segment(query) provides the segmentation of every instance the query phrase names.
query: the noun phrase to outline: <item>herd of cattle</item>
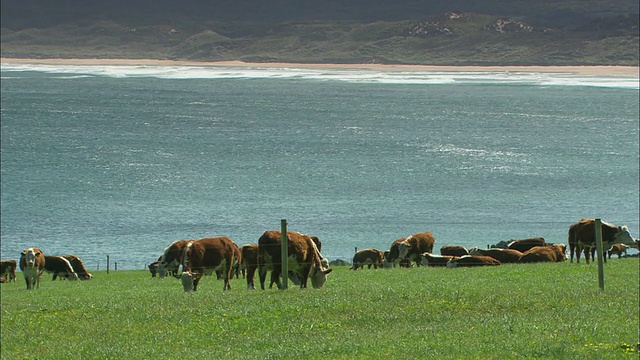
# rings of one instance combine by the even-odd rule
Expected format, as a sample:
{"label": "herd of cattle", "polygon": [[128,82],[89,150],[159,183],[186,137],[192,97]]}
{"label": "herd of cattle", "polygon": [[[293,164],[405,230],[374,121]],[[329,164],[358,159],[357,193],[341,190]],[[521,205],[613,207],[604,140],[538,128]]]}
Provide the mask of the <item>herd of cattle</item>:
{"label": "herd of cattle", "polygon": [[[181,279],[185,292],[196,291],[202,275],[211,275],[215,272],[218,278],[224,280],[223,290],[231,289],[230,279],[242,273],[249,289],[254,289],[255,271],[259,274],[260,286],[264,291],[267,273],[271,271],[269,288],[275,283],[279,289],[285,286],[280,280],[283,269],[281,260],[282,236],[280,231],[265,231],[256,244],[248,244],[240,247],[227,237],[204,238],[197,240],[178,240],[167,246],[159,259],[148,266],[153,278],[157,275],[161,278],[171,276]],[[558,262],[566,261],[566,244],[549,244],[542,238],[532,238],[498,243],[487,249],[474,248],[468,249],[461,246],[447,245],[440,248],[440,256],[433,253],[435,238],[431,232],[423,232],[395,240],[386,252],[375,249],[360,250],[354,255],[351,269],[356,270],[365,266],[377,268],[423,266],[445,266],[449,268],[468,266],[488,266],[509,263]],[[315,289],[323,286],[332,270],[328,260],[321,255],[322,244],[319,238],[295,232],[287,232],[288,269],[287,278],[302,288],[307,288],[308,278]],[[87,280],[91,278],[80,258],[74,255],[45,256],[39,248],[27,248],[21,254],[19,265],[25,278],[27,289],[38,288],[43,272],[53,274],[53,281],[58,277],[70,280]],[[595,219],[582,219],[569,227],[568,240],[571,263],[575,255],[578,263],[583,251],[587,263],[595,255]],[[609,256],[626,254],[627,247],[638,248],[638,240],[634,239],[626,226],[618,226],[602,221],[602,237],[603,245]],[[4,260],[0,274],[0,282],[15,281],[17,262],[13,260]]]}
{"label": "herd of cattle", "polygon": [[[50,256],[44,255],[43,251],[37,248],[33,247],[24,250],[21,254],[19,262],[19,266],[24,276],[28,290],[32,289],[39,288],[41,278],[44,272],[53,274],[53,281],[57,278],[72,280],[88,280],[92,278],[92,274],[87,271],[81,259],[75,255]],[[4,260],[1,262],[0,277],[0,283],[15,282],[18,263],[16,260]]]}

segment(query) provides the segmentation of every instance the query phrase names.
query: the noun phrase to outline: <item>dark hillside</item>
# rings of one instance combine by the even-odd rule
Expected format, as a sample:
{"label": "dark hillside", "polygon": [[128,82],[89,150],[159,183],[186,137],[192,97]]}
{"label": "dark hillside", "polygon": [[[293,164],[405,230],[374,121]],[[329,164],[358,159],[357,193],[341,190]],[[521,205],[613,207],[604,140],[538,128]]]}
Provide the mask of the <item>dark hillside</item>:
{"label": "dark hillside", "polygon": [[270,61],[355,63],[360,62],[427,64],[470,64],[555,65],[572,64],[595,65],[638,65],[638,22],[639,4],[637,0],[554,0],[541,1],[519,0],[461,0],[457,1],[413,0],[238,0],[192,1],[144,0],[133,1],[21,0],[2,0],[1,5],[2,57],[156,58],[163,59]]}

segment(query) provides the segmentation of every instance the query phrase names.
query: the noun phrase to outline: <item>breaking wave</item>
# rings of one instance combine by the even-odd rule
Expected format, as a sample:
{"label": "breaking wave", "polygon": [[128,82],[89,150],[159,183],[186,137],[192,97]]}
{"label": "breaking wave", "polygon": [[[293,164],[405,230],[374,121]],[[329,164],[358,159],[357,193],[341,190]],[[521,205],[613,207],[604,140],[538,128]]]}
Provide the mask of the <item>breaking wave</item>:
{"label": "breaking wave", "polygon": [[71,79],[81,77],[101,76],[116,78],[125,78],[148,77],[163,79],[286,79],[324,81],[340,81],[356,83],[406,84],[504,84],[542,86],[585,86],[634,89],[640,89],[639,78],[632,76],[593,76],[565,73],[473,71],[466,72],[454,71],[395,71],[373,70],[277,68],[265,67],[207,66],[139,66],[71,65],[11,64],[2,64],[3,79],[12,79],[18,77],[18,72],[38,72],[50,74],[54,77],[62,79]]}

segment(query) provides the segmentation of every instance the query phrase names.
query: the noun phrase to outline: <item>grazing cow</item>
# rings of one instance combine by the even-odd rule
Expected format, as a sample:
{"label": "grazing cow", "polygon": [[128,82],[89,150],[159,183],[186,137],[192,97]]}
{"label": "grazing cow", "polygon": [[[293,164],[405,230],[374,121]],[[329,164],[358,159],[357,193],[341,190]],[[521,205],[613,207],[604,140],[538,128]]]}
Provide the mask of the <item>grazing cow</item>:
{"label": "grazing cow", "polygon": [[465,255],[469,255],[469,251],[463,246],[453,245],[445,245],[440,248],[440,254],[444,256],[455,256],[460,257]]}
{"label": "grazing cow", "polygon": [[518,263],[522,254],[520,251],[512,249],[490,248],[492,249],[480,249],[476,247],[469,250],[469,254],[473,255],[477,255],[488,256],[493,258],[497,260],[502,264],[507,263]]}
{"label": "grazing cow", "polygon": [[394,263],[388,260],[390,254],[390,250],[386,250],[388,251],[384,251],[383,254],[382,267],[386,269],[394,267],[395,265]]}
{"label": "grazing cow", "polygon": [[435,242],[434,235],[430,232],[423,232],[414,234],[406,238],[405,240],[398,243],[398,257],[401,259],[407,259],[410,261],[415,261],[418,267],[419,265],[420,267],[421,255],[426,252],[432,253]]}
{"label": "grazing cow", "polygon": [[77,280],[78,276],[73,269],[73,268],[68,260],[61,256],[45,256],[45,272],[53,275],[52,279],[54,282],[59,275],[61,279]]}
{"label": "grazing cow", "polygon": [[161,279],[169,275],[179,278],[178,271],[180,264],[181,264],[184,250],[187,244],[195,240],[179,240],[172,243],[166,247],[162,255],[159,260],[158,269],[158,274]]}
{"label": "grazing cow", "polygon": [[255,289],[254,283],[255,273],[257,269],[258,265],[258,244],[247,244],[242,246],[241,251],[242,260],[242,265],[246,272],[246,276],[247,286],[248,289]]}
{"label": "grazing cow", "polygon": [[356,270],[361,267],[364,268],[365,264],[370,269],[373,264],[374,269],[378,269],[378,267],[382,267],[382,262],[384,255],[382,251],[375,249],[364,249],[355,253],[353,260],[352,270]]}
{"label": "grazing cow", "polygon": [[16,270],[18,265],[16,260],[4,260],[0,262],[0,278],[4,279],[5,281],[3,282],[11,282],[11,281],[15,282],[16,280]]}
{"label": "grazing cow", "polygon": [[[579,264],[580,253],[583,249],[587,265],[590,260],[590,251],[592,255],[595,248],[595,219],[584,219],[575,224],[574,232],[576,248],[576,259]],[[612,244],[617,243],[637,247],[638,243],[631,235],[627,226],[618,226],[603,221],[601,226],[602,236],[603,250],[611,248]],[[606,255],[603,260],[606,262]]]}
{"label": "grazing cow", "polygon": [[79,280],[88,280],[92,279],[92,274],[87,271],[83,262],[78,256],[70,254],[65,255],[61,256],[70,262],[74,272],[77,274]]}
{"label": "grazing cow", "polygon": [[[230,280],[236,255],[239,253],[239,248],[233,241],[226,237],[215,237],[213,238],[205,238],[189,242],[184,249],[182,260],[183,273],[185,272],[191,274],[193,286],[192,290],[197,292],[198,283],[203,275],[210,275],[218,270],[222,270],[224,283],[223,290],[227,290],[231,289]],[[184,285],[186,275],[181,277]],[[185,286],[185,291],[188,291]]]}
{"label": "grazing cow", "polygon": [[531,249],[523,253],[520,259],[520,263],[552,262],[564,262],[566,259],[565,251],[566,253],[566,245],[562,244],[553,244],[555,245],[543,246],[538,246]]}
{"label": "grazing cow", "polygon": [[21,253],[20,264],[20,268],[23,273],[28,291],[39,287],[42,274],[45,268],[45,257],[43,252],[37,248],[27,248]]}
{"label": "grazing cow", "polygon": [[[614,256],[614,254],[618,256],[618,258],[622,257],[623,253],[626,257],[627,253],[627,250],[628,246],[624,244],[618,243],[612,245],[610,249],[608,251],[608,258],[610,259],[613,254]],[[14,277],[15,279],[15,275],[14,273]]]}
{"label": "grazing cow", "polygon": [[536,238],[530,238],[519,240],[511,240],[508,244],[507,248],[519,251],[523,253],[532,248],[536,246],[546,246],[548,245],[542,237],[538,237]]}
{"label": "grazing cow", "polygon": [[[296,281],[298,281],[301,288],[306,288],[310,276],[313,288],[319,288],[323,286],[327,279],[327,275],[333,270],[329,268],[329,263],[327,259],[323,258],[316,244],[310,236],[294,232],[287,232],[287,242],[289,278],[292,272],[296,274]],[[279,278],[282,272],[281,253],[281,231],[265,231],[258,241],[258,264],[261,286],[264,291],[267,271],[271,269],[271,286],[275,282],[280,290],[283,286]]]}
{"label": "grazing cow", "polygon": [[455,258],[459,258],[459,256],[441,255],[437,255],[429,253],[424,253],[420,256],[422,257],[421,262],[424,265],[434,267],[443,267],[447,265],[448,261]]}
{"label": "grazing cow", "polygon": [[399,238],[394,240],[391,245],[389,250],[385,252],[384,260],[388,264],[383,264],[384,267],[394,267],[398,264],[400,260],[399,251],[399,244],[405,241],[407,238]]}
{"label": "grazing cow", "polygon": [[459,258],[453,258],[447,262],[447,268],[465,267],[486,266],[494,266],[502,264],[497,260],[489,256],[473,255],[466,255]]}

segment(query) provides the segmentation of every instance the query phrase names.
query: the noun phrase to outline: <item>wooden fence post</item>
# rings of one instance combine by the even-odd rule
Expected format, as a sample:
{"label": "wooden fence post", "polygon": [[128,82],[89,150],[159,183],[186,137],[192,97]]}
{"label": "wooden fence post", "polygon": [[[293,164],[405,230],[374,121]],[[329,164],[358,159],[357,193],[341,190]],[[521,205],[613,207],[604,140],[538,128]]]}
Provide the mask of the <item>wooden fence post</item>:
{"label": "wooden fence post", "polygon": [[282,286],[283,290],[288,288],[288,246],[287,227],[287,223],[286,219],[281,219],[281,252]]}
{"label": "wooden fence post", "polygon": [[603,266],[604,258],[603,253],[602,230],[602,226],[601,219],[597,218],[595,221],[595,233],[596,247],[598,268],[598,272],[599,286],[601,290],[604,290],[604,270]]}
{"label": "wooden fence post", "polygon": [[109,255],[107,255],[107,266],[106,264],[107,270],[107,274],[109,274],[109,270],[110,264],[109,265],[110,259]]}

